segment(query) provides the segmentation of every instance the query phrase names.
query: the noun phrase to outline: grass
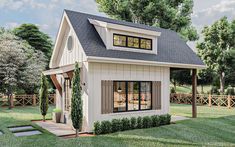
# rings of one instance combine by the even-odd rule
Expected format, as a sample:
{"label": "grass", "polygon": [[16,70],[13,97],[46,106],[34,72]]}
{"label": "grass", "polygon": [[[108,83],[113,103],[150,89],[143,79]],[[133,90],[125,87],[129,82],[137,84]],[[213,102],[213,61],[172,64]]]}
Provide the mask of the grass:
{"label": "grass", "polygon": [[[133,130],[129,131],[119,132],[111,134],[92,137],[85,137],[70,139],[66,139],[59,138],[42,129],[30,121],[32,119],[41,119],[38,107],[20,107],[9,110],[6,108],[0,108],[0,129],[6,134],[0,137],[0,147],[25,147],[36,146],[47,147],[55,146],[59,147],[68,146],[122,146],[190,146],[235,146],[235,115],[235,109],[231,109],[214,107],[210,108],[206,106],[198,106],[198,118],[188,120],[180,121],[175,124],[154,128]],[[7,127],[12,126],[17,126],[19,125],[31,125],[43,132],[44,134],[27,137],[16,137],[9,131]],[[191,116],[191,105],[184,105],[172,104],[170,113],[174,115],[181,115],[189,117]],[[47,118],[51,118],[51,113],[53,108],[50,108]]]}
{"label": "grass", "polygon": [[[191,85],[183,85],[181,86],[176,86],[176,92],[179,93],[192,93],[192,90]],[[210,85],[207,85],[203,86],[203,92],[206,93],[209,91],[210,91],[211,87]],[[200,93],[202,93],[202,90],[200,84],[197,88],[197,91]],[[171,85],[171,89],[173,86],[174,85]]]}

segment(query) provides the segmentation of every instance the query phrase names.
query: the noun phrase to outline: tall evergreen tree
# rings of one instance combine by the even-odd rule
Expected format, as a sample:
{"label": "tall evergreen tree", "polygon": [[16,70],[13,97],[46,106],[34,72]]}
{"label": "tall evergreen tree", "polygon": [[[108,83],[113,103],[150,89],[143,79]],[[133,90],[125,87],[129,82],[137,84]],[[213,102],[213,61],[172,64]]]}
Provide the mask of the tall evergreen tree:
{"label": "tall evergreen tree", "polygon": [[39,103],[41,114],[43,117],[43,121],[45,121],[45,117],[47,113],[49,103],[48,96],[48,83],[46,77],[46,75],[45,77],[42,73],[41,76],[41,85],[40,89],[39,98],[40,103]]}
{"label": "tall evergreen tree", "polygon": [[71,114],[73,126],[76,130],[76,137],[78,137],[78,132],[82,127],[83,111],[83,104],[81,94],[80,76],[80,70],[78,64],[79,63],[76,63],[73,77],[72,84],[72,91]]}
{"label": "tall evergreen tree", "polygon": [[46,34],[39,30],[39,29],[36,25],[32,24],[22,24],[22,25],[18,27],[13,30],[15,34],[16,35],[24,40],[25,40],[36,50],[43,52],[44,54],[47,58],[48,62],[49,62],[51,56],[52,50],[52,41],[50,37]]}
{"label": "tall evergreen tree", "polygon": [[99,10],[105,13],[111,17],[115,19],[129,21],[131,22],[144,24],[152,26],[159,26],[159,27],[173,30],[179,33],[186,40],[194,40],[198,39],[197,31],[191,24],[191,15],[193,11],[193,0],[119,0],[121,1],[113,0],[96,0],[99,6]]}

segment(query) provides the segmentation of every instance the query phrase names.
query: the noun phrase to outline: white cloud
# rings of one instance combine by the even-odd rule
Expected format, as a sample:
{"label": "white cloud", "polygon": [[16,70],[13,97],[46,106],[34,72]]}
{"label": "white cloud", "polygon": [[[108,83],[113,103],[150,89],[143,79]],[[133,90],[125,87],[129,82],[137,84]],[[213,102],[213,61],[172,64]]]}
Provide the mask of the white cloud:
{"label": "white cloud", "polygon": [[20,24],[16,22],[9,22],[5,24],[5,26],[7,29],[11,29],[19,26]]}
{"label": "white cloud", "polygon": [[201,9],[198,9],[194,10],[194,12],[192,16],[192,22],[200,32],[204,26],[213,24],[216,20],[218,20],[223,17],[225,16],[228,17],[229,20],[231,20],[235,19],[235,0],[221,0],[217,3],[214,3],[214,5],[210,5],[209,7],[199,10]]}

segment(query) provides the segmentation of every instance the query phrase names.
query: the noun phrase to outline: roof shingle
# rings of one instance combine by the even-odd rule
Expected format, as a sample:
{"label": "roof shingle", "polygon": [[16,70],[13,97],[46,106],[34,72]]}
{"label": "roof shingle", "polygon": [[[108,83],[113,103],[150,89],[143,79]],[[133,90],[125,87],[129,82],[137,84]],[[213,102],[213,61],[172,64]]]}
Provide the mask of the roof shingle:
{"label": "roof shingle", "polygon": [[[177,63],[182,64],[201,65],[205,65],[202,61],[189,47],[178,35],[176,32],[170,30],[139,24],[128,22],[115,20],[103,17],[88,14],[66,10],[65,11],[78,38],[83,48],[85,53],[87,56],[106,57],[110,58],[129,59],[137,60],[154,61],[158,62]],[[138,28],[161,32],[161,36],[158,39],[158,55],[153,54],[133,52],[128,51],[112,50],[107,50],[102,40],[96,30],[94,26],[90,24],[88,19],[93,19],[106,22]]]}

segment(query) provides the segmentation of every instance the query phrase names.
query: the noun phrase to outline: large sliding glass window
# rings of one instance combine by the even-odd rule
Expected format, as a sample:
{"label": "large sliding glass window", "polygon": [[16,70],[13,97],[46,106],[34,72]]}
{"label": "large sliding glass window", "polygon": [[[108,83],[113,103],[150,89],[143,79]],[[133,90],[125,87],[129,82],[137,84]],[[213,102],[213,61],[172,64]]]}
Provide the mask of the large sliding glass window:
{"label": "large sliding glass window", "polygon": [[148,110],[152,108],[152,93],[151,89],[152,83],[150,82],[130,81],[115,81],[113,85],[114,85],[114,100],[113,105],[114,103],[114,108],[113,112],[118,112],[133,111],[144,110]]}

